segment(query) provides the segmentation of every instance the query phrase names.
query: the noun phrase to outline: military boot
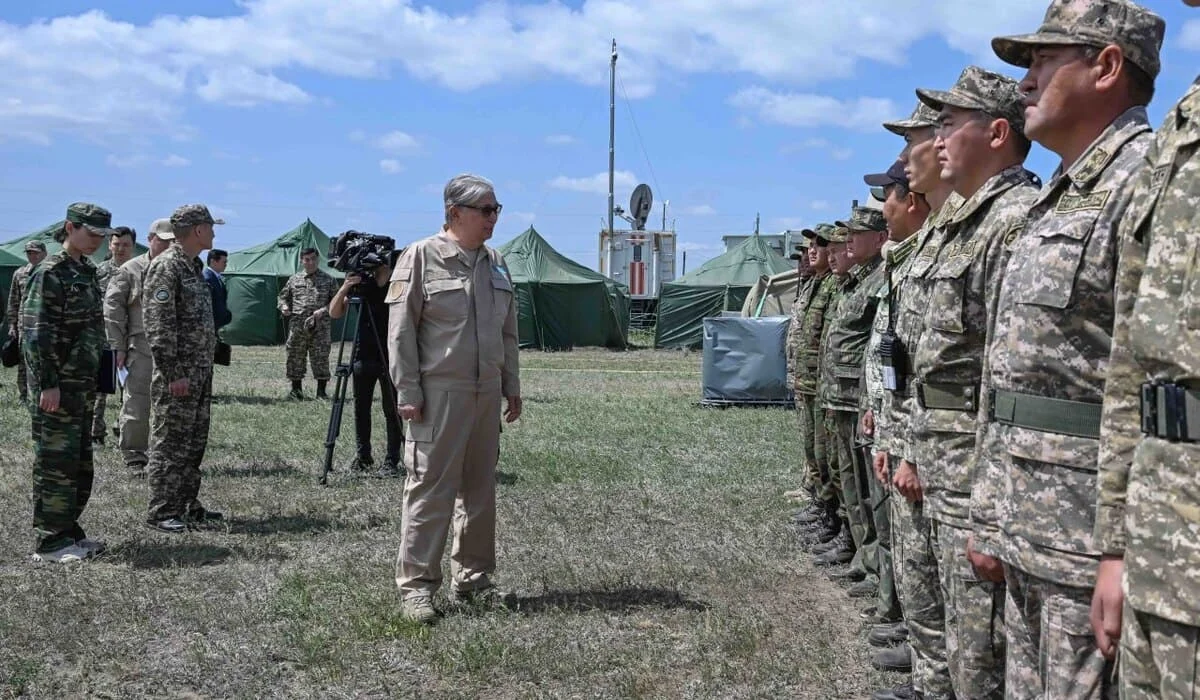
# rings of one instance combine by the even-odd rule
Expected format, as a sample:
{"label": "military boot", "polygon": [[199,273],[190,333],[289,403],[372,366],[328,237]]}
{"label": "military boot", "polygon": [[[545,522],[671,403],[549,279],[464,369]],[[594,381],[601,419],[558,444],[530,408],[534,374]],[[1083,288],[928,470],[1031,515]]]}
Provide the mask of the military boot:
{"label": "military boot", "polygon": [[821,555],[829,551],[846,547],[851,540],[848,532],[844,532],[839,530],[836,535],[825,542],[812,547],[810,551],[815,555]]}
{"label": "military boot", "polygon": [[825,509],[824,505],[818,502],[813,502],[804,508],[797,511],[791,518],[791,522],[798,525],[806,525],[819,522],[825,517]]}
{"label": "military boot", "polygon": [[879,648],[885,648],[908,640],[908,629],[906,623],[902,621],[897,623],[875,625],[868,634],[867,640],[870,645]]}
{"label": "military boot", "polygon": [[813,564],[817,566],[831,566],[849,563],[853,559],[855,550],[851,539],[848,532],[844,529],[842,533],[834,540],[838,545],[813,558]]}
{"label": "military boot", "polygon": [[906,642],[894,647],[882,649],[874,654],[872,658],[872,665],[876,670],[892,672],[911,672],[912,668],[911,653],[911,646]]}
{"label": "military boot", "polygon": [[293,380],[291,383],[291,389],[289,394],[289,398],[300,400],[304,399],[302,391],[302,382],[299,380]]}
{"label": "military boot", "polygon": [[876,596],[878,593],[878,586],[876,582],[864,577],[864,579],[849,587],[846,592],[850,598],[867,598]]}
{"label": "military boot", "polygon": [[321,399],[327,399],[329,398],[326,392],[327,380],[318,380],[317,383],[316,398]]}

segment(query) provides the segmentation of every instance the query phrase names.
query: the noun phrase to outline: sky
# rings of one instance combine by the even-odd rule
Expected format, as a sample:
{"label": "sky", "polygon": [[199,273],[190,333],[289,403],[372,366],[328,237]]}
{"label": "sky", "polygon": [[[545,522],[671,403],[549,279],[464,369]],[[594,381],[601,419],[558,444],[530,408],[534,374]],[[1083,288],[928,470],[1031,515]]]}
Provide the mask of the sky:
{"label": "sky", "polygon": [[[647,182],[655,194],[651,222],[675,227],[690,268],[723,251],[722,235],[752,233],[758,216],[763,234],[799,228],[846,215],[851,199],[867,197],[862,174],[886,170],[903,144],[879,123],[908,114],[916,104],[914,87],[948,88],[964,66],[973,63],[1020,78],[1022,70],[1002,64],[990,51],[991,36],[1036,30],[1047,6],[1046,0],[742,0],[587,0],[583,2],[364,0],[203,0],[86,2],[59,0],[0,5],[0,241],[11,240],[61,219],[70,201],[93,201],[112,210],[115,224],[133,226],[142,238],[152,222],[184,203],[203,202],[228,223],[218,229],[217,246],[233,252],[274,238],[309,218],[331,236],[352,229],[393,236],[401,245],[435,233],[442,220],[441,187],[456,173],[473,172],[492,179],[504,208],[491,243],[500,245],[532,225],[562,253],[595,269],[607,202],[609,66],[612,38],[617,40],[616,202],[627,208],[632,187]],[[1150,119],[1155,125],[1196,77],[1200,48],[1200,13],[1175,0],[1146,1],[1169,25]],[[1027,164],[1046,179],[1058,162],[1037,145]]]}

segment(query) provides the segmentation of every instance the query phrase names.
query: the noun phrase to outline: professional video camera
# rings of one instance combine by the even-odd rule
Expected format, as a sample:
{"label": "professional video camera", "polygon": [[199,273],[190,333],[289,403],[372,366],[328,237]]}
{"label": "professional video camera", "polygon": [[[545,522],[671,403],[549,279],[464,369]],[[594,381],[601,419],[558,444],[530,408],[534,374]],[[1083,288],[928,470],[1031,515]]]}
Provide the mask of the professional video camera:
{"label": "professional video camera", "polygon": [[390,237],[349,230],[333,239],[329,248],[329,265],[342,273],[367,276],[380,266],[388,263],[395,249],[395,240]]}

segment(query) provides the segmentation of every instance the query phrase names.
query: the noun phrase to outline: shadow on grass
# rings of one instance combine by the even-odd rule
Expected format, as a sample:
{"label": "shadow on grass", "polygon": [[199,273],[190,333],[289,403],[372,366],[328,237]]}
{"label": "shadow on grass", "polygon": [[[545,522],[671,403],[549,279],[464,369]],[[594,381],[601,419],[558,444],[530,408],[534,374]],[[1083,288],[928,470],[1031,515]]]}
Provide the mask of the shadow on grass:
{"label": "shadow on grass", "polygon": [[688,598],[677,591],[660,588],[625,587],[611,590],[581,591],[548,591],[540,596],[516,597],[509,606],[516,612],[524,614],[536,614],[546,612],[588,612],[592,611],[627,612],[649,608],[669,610],[679,609],[697,612],[709,610],[710,604]]}
{"label": "shadow on grass", "polygon": [[249,395],[245,396],[239,395],[214,395],[211,403],[218,404],[264,405],[272,405],[284,403],[295,403],[295,400],[285,396],[263,396]]}
{"label": "shadow on grass", "polygon": [[223,563],[234,554],[234,550],[222,546],[204,543],[140,541],[114,546],[103,559],[115,563],[129,563],[134,569],[193,568]]}
{"label": "shadow on grass", "polygon": [[496,483],[503,485],[514,485],[521,479],[517,474],[508,472],[498,471],[495,474]]}
{"label": "shadow on grass", "polygon": [[291,534],[314,534],[332,529],[333,525],[331,520],[322,516],[306,515],[276,515],[260,518],[245,518],[231,517],[226,522],[230,533],[235,534],[265,535],[286,533]]}
{"label": "shadow on grass", "polygon": [[269,466],[250,464],[242,466],[221,466],[209,468],[205,470],[207,476],[231,477],[240,478],[264,478],[298,474],[300,470],[285,464],[278,464]]}

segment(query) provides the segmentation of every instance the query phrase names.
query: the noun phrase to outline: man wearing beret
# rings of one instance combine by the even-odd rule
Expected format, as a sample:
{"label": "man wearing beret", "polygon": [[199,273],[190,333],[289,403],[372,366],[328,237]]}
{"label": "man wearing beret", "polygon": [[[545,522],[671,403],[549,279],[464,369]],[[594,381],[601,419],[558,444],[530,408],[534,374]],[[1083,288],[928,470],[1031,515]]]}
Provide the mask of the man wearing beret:
{"label": "man wearing beret", "polygon": [[[8,336],[20,342],[21,311],[30,276],[34,268],[44,260],[47,254],[46,247],[43,241],[28,241],[24,247],[27,263],[16,270],[12,278],[7,303]],[[26,365],[22,359],[17,366],[17,385],[21,401],[26,402],[28,398]]]}
{"label": "man wearing beret", "polygon": [[1114,285],[1120,249],[1118,230],[1132,199],[1135,172],[1142,167],[1153,140],[1145,108],[1152,96],[1165,24],[1161,18],[1128,0],[1054,0],[1036,33],[993,39],[993,50],[1004,61],[1028,69],[1019,86],[1025,94],[1025,134],[1063,159],[1029,211],[1025,232],[1015,239],[999,295],[994,334],[985,363],[990,399],[978,452],[980,468],[988,470],[973,493],[971,559],[981,577],[1006,582],[1007,684],[1012,697],[1100,698],[1108,692],[1113,667],[1094,642],[1088,613],[1101,556],[1119,545],[1114,539],[1093,539],[1093,527],[1104,529],[1114,511],[1096,510],[1100,421],[1114,326]]}
{"label": "man wearing beret", "polygon": [[194,204],[178,207],[169,219],[175,240],[168,249],[149,263],[143,283],[144,325],[153,360],[152,396],[153,422],[149,459],[146,471],[151,493],[146,526],[162,532],[177,533],[205,522],[223,518],[221,513],[206,509],[198,499],[201,482],[201,466],[209,432],[213,361],[216,341],[210,289],[204,279],[199,254],[213,245],[214,225],[225,223],[212,217],[205,205]]}

